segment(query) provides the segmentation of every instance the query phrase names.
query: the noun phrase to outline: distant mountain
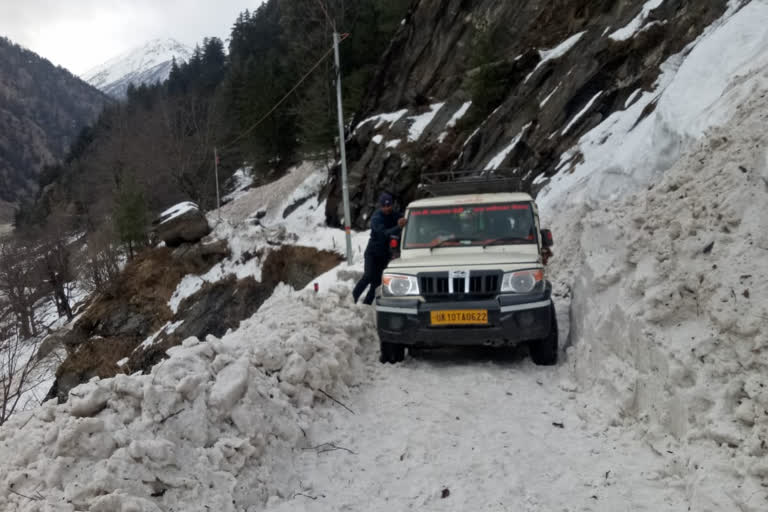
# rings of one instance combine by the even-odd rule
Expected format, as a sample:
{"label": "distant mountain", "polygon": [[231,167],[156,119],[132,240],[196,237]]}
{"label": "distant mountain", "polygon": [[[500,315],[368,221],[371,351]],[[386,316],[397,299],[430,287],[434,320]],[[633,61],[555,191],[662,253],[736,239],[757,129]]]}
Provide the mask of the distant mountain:
{"label": "distant mountain", "polygon": [[82,78],[95,87],[113,97],[120,99],[124,98],[128,87],[131,83],[135,85],[150,84],[167,79],[171,68],[172,60],[175,56],[177,61],[187,61],[192,55],[191,49],[172,39],[154,39],[141,46],[122,54],[83,74]]}
{"label": "distant mountain", "polygon": [[56,67],[47,60],[0,36],[0,224],[8,221],[18,200],[32,196],[36,190],[38,176],[44,165],[53,163],[64,156],[73,140],[83,128],[95,120],[110,98],[61,67]]}

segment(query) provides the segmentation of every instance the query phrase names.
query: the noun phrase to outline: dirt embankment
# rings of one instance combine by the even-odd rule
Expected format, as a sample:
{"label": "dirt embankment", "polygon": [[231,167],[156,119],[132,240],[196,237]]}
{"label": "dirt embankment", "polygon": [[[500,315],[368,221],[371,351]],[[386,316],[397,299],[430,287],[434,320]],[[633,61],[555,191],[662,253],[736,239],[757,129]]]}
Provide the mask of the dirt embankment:
{"label": "dirt embankment", "polygon": [[[313,279],[341,263],[339,254],[307,247],[284,246],[267,254],[262,265],[262,281],[258,282],[251,277],[240,279],[231,276],[217,282],[205,284],[198,292],[184,300],[175,315],[167,303],[185,275],[205,273],[222,259],[203,256],[198,252],[189,251],[183,257],[166,248],[148,251],[129,264],[114,284],[97,296],[71,331],[61,337],[69,355],[57,371],[55,384],[47,397],[65,401],[71,388],[96,376],[106,378],[121,373],[146,371],[166,357],[166,351],[192,335],[203,340],[208,334],[219,337],[228,330],[237,328],[241,321],[252,316],[269,297],[277,284],[283,282],[297,289],[304,288]],[[143,344],[150,336],[156,336],[152,343]],[[263,254],[252,254],[259,259]]]}

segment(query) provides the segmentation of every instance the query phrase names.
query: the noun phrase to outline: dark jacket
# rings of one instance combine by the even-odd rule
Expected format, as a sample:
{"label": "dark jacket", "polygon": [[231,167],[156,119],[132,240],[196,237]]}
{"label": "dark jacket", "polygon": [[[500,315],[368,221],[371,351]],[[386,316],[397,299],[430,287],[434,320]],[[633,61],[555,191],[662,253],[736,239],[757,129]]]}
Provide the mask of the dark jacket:
{"label": "dark jacket", "polygon": [[389,260],[390,250],[389,244],[391,236],[400,234],[401,229],[398,225],[398,220],[404,216],[401,213],[393,211],[390,215],[385,215],[381,210],[377,209],[371,218],[371,235],[364,256],[386,261]]}

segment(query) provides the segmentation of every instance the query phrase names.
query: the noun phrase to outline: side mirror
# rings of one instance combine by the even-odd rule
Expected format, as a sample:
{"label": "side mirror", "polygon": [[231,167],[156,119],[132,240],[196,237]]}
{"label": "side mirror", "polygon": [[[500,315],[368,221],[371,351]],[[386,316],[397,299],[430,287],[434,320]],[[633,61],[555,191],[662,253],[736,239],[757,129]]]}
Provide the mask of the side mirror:
{"label": "side mirror", "polygon": [[553,236],[551,231],[547,229],[542,229],[541,232],[542,239],[542,243],[543,247],[547,247],[548,248],[553,246],[554,245]]}

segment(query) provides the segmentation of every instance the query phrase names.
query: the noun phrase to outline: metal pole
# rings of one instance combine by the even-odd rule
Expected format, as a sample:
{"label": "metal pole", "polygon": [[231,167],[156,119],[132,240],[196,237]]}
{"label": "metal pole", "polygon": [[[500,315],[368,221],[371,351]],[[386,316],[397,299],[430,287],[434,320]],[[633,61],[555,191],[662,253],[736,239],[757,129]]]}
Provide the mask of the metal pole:
{"label": "metal pole", "polygon": [[333,35],[336,71],[337,103],[339,134],[339,141],[342,170],[342,185],[344,209],[344,222],[346,241],[346,253],[348,265],[352,265],[353,261],[351,235],[351,216],[350,212],[345,145],[345,139],[342,97],[340,58],[339,48],[340,36],[335,30]]}
{"label": "metal pole", "polygon": [[217,205],[218,215],[221,216],[220,209],[220,195],[219,188],[218,169],[219,159],[218,155],[217,148],[214,148],[215,166],[215,175],[216,187]]}

